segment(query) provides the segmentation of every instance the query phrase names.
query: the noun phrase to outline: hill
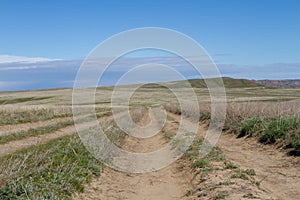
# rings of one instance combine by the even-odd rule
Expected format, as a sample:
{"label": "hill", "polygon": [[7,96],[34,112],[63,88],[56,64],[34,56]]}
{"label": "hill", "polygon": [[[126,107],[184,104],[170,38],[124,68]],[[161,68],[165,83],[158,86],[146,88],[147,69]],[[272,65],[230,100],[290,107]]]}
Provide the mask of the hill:
{"label": "hill", "polygon": [[[235,79],[227,77],[223,77],[224,86],[227,88],[242,88],[255,87],[259,87],[263,86],[261,84],[251,80],[243,79]],[[189,81],[192,87],[197,88],[206,88],[206,84],[204,79],[191,79]],[[180,81],[177,81],[172,83],[176,84],[180,85]]]}
{"label": "hill", "polygon": [[260,80],[256,81],[256,83],[264,85],[268,87],[272,87],[287,88],[300,88],[300,79],[295,79],[297,80]]}

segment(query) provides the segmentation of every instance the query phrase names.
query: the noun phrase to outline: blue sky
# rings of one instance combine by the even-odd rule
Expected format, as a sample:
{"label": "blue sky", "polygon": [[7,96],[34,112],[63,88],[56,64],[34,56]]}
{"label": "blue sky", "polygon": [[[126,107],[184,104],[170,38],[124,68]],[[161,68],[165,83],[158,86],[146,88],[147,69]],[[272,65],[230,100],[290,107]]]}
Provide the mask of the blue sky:
{"label": "blue sky", "polygon": [[181,32],[193,38],[204,47],[220,67],[221,72],[227,76],[257,79],[276,79],[296,78],[300,77],[300,11],[300,1],[294,0],[281,1],[275,0],[202,0],[191,0],[187,1],[181,0],[147,0],[139,1],[135,0],[119,1],[112,0],[100,1],[89,0],[85,1],[63,0],[58,1],[18,0],[0,0],[0,90],[33,89],[47,87],[70,87],[82,59],[98,44],[109,37],[122,31],[134,28],[154,26],[173,29]]}

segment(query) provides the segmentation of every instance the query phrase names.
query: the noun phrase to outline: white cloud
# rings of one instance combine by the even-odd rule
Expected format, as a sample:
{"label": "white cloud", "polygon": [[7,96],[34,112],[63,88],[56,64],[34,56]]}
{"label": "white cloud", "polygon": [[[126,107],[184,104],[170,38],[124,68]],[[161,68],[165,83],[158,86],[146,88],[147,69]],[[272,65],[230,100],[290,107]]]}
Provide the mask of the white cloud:
{"label": "white cloud", "polygon": [[18,83],[14,81],[0,81],[0,90],[4,88],[10,87],[15,85]]}
{"label": "white cloud", "polygon": [[36,66],[17,66],[13,67],[0,67],[0,71],[11,70],[23,70],[34,69],[38,67]]}
{"label": "white cloud", "polygon": [[42,62],[46,62],[60,60],[58,59],[53,59],[38,57],[30,57],[20,56],[4,55],[0,55],[0,64],[4,64],[17,63],[25,63],[29,64]]}

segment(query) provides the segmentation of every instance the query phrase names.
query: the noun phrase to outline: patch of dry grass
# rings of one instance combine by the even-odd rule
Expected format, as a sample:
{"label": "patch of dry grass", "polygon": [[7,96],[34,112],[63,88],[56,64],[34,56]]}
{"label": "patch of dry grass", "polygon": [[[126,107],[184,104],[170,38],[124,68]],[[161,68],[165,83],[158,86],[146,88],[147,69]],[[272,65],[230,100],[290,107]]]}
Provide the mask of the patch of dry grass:
{"label": "patch of dry grass", "polygon": [[[257,137],[259,142],[266,143],[276,143],[280,142],[281,146],[285,146],[291,149],[290,153],[293,155],[300,155],[300,102],[292,101],[287,102],[232,102],[227,104],[227,111],[225,123],[223,129],[225,131],[234,133],[238,135],[238,137],[249,136]],[[200,122],[208,124],[211,117],[211,110],[208,103],[199,105],[201,111]],[[178,104],[166,104],[165,109],[170,112],[177,114],[185,114]],[[214,114],[218,116],[218,111]]]}

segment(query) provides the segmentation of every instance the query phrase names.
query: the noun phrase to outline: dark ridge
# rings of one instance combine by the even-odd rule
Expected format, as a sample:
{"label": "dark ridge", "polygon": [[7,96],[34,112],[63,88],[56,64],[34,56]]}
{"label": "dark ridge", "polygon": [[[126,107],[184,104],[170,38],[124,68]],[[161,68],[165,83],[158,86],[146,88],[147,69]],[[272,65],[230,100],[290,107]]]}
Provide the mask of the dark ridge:
{"label": "dark ridge", "polygon": [[300,88],[300,79],[297,79],[293,80],[259,80],[255,82],[258,83],[268,87],[281,88]]}

